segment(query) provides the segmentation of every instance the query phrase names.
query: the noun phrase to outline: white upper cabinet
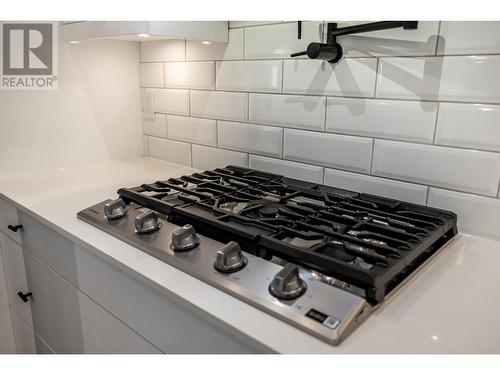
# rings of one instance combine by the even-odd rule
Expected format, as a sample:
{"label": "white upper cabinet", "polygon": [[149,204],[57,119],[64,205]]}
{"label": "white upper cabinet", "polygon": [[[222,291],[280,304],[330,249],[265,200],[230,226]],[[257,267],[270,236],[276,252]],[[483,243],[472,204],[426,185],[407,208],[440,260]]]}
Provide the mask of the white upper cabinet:
{"label": "white upper cabinet", "polygon": [[75,22],[66,22],[62,25],[64,40],[69,41],[78,41],[90,39],[110,38],[123,40],[138,41],[153,40],[171,38],[223,43],[228,43],[228,21],[77,21]]}

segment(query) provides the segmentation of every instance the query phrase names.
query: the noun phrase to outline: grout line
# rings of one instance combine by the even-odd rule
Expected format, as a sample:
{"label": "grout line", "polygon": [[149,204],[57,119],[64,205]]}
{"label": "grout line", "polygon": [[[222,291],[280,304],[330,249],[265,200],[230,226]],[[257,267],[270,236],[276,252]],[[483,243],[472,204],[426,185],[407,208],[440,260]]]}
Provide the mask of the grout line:
{"label": "grout line", "polygon": [[435,53],[434,53],[437,57],[438,53],[439,43],[441,36],[441,25],[442,21],[439,21],[438,23],[437,38],[436,40]]}
{"label": "grout line", "polygon": [[314,97],[319,98],[324,97],[328,98],[349,99],[384,101],[412,102],[417,103],[446,103],[470,105],[475,104],[489,105],[496,106],[500,106],[500,102],[474,101],[444,100],[436,99],[401,98],[391,97],[379,97],[361,96],[326,94],[313,94],[301,92],[282,92],[284,93],[267,91],[248,91],[230,90],[226,89],[222,90],[217,90],[202,88],[191,88],[187,89],[182,87],[169,87],[167,88],[155,86],[142,86],[141,89],[179,90],[187,90],[208,92],[233,93],[247,94],[280,95],[293,96]]}
{"label": "grout line", "polygon": [[214,61],[213,64],[213,73],[212,71],[213,79],[213,90],[215,91],[217,87],[217,62]]}
{"label": "grout line", "polygon": [[437,106],[437,108],[436,117],[434,121],[434,129],[432,143],[433,144],[435,145],[436,144],[435,142],[437,130],[438,124],[439,115],[440,111],[440,104],[438,101]]}
{"label": "grout line", "polygon": [[[243,61],[246,61],[246,28],[247,27],[243,28],[243,42],[242,46],[243,52]],[[239,61],[237,60],[231,60],[234,61]]]}
{"label": "grout line", "polygon": [[[439,54],[406,55],[374,55],[352,56],[345,56],[345,59],[350,60],[365,59],[388,59],[392,58],[409,59],[436,58],[461,57],[478,57],[476,56],[496,57],[500,56],[500,50],[499,52],[483,53],[471,53]],[[263,61],[269,61],[284,60],[295,61],[297,60],[314,62],[309,59],[304,57],[290,58],[288,54],[285,56],[264,57],[247,59],[245,51],[244,52],[244,59],[206,59],[184,60],[172,60],[150,61],[141,61],[140,64],[153,64],[175,62],[211,62],[211,61],[228,62]]]}
{"label": "grout line", "polygon": [[216,147],[219,148],[219,120],[216,120]]}
{"label": "grout line", "polygon": [[193,168],[193,143],[190,143],[190,167]]}
{"label": "grout line", "polygon": [[322,132],[327,132],[327,125],[328,107],[328,98],[325,98],[324,101],[324,120],[322,126]]}
{"label": "grout line", "polygon": [[285,139],[284,141],[285,135],[285,130],[286,129],[282,128],[281,137],[281,159],[284,159],[285,151]]}
{"label": "grout line", "polygon": [[281,60],[281,95],[284,91],[284,60]]}
{"label": "grout line", "polygon": [[379,72],[381,63],[380,62],[380,58],[377,58],[375,73],[375,78],[374,91],[373,98],[375,98],[377,97],[377,93],[379,77]]}
{"label": "grout line", "polygon": [[280,21],[272,21],[269,23],[261,24],[244,26],[230,27],[228,25],[228,29],[234,29],[249,28],[253,28],[269,26],[275,25],[288,24],[286,23],[297,22],[295,21],[282,22]]}
{"label": "grout line", "polygon": [[373,171],[373,163],[375,147],[375,139],[372,139],[372,148],[371,153],[370,166],[370,170],[369,174],[372,175]]}

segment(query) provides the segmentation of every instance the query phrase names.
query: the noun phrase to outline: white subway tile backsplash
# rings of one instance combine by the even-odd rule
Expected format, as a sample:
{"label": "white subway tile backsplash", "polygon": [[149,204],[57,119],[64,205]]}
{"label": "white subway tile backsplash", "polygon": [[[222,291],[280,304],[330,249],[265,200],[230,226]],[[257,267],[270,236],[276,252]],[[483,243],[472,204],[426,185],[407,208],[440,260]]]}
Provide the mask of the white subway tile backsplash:
{"label": "white subway tile backsplash", "polygon": [[318,42],[322,42],[323,27],[322,22],[302,22],[302,39],[297,39],[297,22],[291,23],[283,23],[245,29],[245,59],[266,59],[289,58],[291,53],[302,51],[307,49],[308,44],[313,41]]}
{"label": "white subway tile backsplash", "polygon": [[166,88],[204,89],[213,89],[214,85],[214,62],[168,62],[164,64],[164,82]]}
{"label": "white subway tile backsplash", "polygon": [[363,193],[373,194],[424,205],[426,204],[428,186],[426,186],[409,183],[382,178],[339,170],[329,169],[325,169],[325,174],[324,183],[331,186]]}
{"label": "white subway tile backsplash", "polygon": [[[404,30],[401,28],[377,31],[364,34],[348,35],[338,37],[338,41],[342,46],[345,55],[350,57],[361,56],[411,56],[434,55],[438,36],[439,21],[420,21],[416,30]],[[366,23],[365,20],[360,22],[339,22],[338,27],[350,26],[361,23]]]}
{"label": "white subway tile backsplash", "polygon": [[438,104],[433,102],[421,102],[386,100],[358,99],[353,98],[328,98],[326,128],[327,132],[333,132],[375,137],[405,140],[419,142],[432,143],[433,139]]}
{"label": "white subway tile backsplash", "polygon": [[446,187],[457,190],[493,196],[497,195],[500,173],[500,154],[495,153],[436,146],[389,141],[375,140],[372,174],[376,175],[435,186]]}
{"label": "white subway tile backsplash", "polygon": [[439,112],[435,140],[435,144],[464,147],[483,150],[500,151],[500,105],[467,104],[459,103],[440,103]]}
{"label": "white subway tile backsplash", "polygon": [[248,104],[248,94],[244,93],[238,93],[214,91],[190,91],[191,105],[191,115],[199,117],[210,118],[225,120],[240,121],[244,122],[247,120]]}
{"label": "white subway tile backsplash", "polygon": [[291,178],[308,181],[313,183],[322,184],[323,178],[323,168],[317,166],[294,162],[256,155],[249,155],[249,167],[255,169],[262,170],[267,172],[285,176]]}
{"label": "white subway tile backsplash", "polygon": [[159,137],[166,138],[167,135],[166,130],[167,130],[166,125],[166,116],[162,114],[155,114],[153,118],[148,117],[143,115],[142,120],[143,134]]}
{"label": "white subway tile backsplash", "polygon": [[366,173],[370,172],[371,159],[373,140],[368,138],[339,135],[288,129],[284,129],[284,158],[298,161],[330,167],[344,169]]}
{"label": "white subway tile backsplash", "polygon": [[223,167],[230,165],[236,165],[246,167],[248,166],[248,155],[244,153],[209,147],[193,144],[192,146],[193,168],[204,169],[211,169]]}
{"label": "white subway tile backsplash", "polygon": [[208,44],[200,42],[186,40],[186,61],[209,60],[244,60],[244,29],[233,29],[229,30],[228,43],[214,43]]}
{"label": "white subway tile backsplash", "polygon": [[141,63],[139,66],[139,73],[140,83],[141,87],[163,87],[164,83],[163,72],[163,63]]}
{"label": "white subway tile backsplash", "polygon": [[469,194],[433,188],[430,188],[429,194],[428,205],[452,211],[458,215],[457,219],[459,231],[462,232],[500,240],[500,233],[499,229],[500,217],[500,200],[496,199]]}
{"label": "white subway tile backsplash", "polygon": [[218,147],[233,149],[235,150],[260,154],[277,157],[281,157],[282,151],[282,145],[283,129],[277,127],[249,124],[245,124],[232,122],[218,121]]}
{"label": "white subway tile backsplash", "polygon": [[255,94],[250,94],[249,99],[249,122],[273,125],[287,127],[321,131],[324,127],[325,117],[325,98],[321,97],[307,96]]}
{"label": "white subway tile backsplash", "polygon": [[282,78],[282,65],[281,61],[224,61],[216,63],[216,90],[238,91],[267,92],[281,92]]}
{"label": "white subway tile backsplash", "polygon": [[149,156],[156,158],[165,160],[189,166],[191,165],[191,145],[188,143],[174,141],[150,136],[148,139]]}
{"label": "white subway tile backsplash", "polygon": [[438,54],[481,54],[500,53],[500,22],[496,21],[441,21],[440,33],[441,37],[438,44]]}
{"label": "white subway tile backsplash", "polygon": [[154,97],[154,106],[155,112],[159,112],[163,113],[185,115],[189,115],[189,90],[162,89],[156,89],[153,91]]}
{"label": "white subway tile backsplash", "polygon": [[500,103],[500,56],[456,56],[415,58],[382,58],[380,62],[376,96],[382,98],[423,99],[474,102]]}
{"label": "white subway tile backsplash", "polygon": [[361,58],[357,59],[345,59],[335,65],[330,64],[326,62],[314,60],[284,60],[283,93],[342,96],[367,97],[374,96],[376,73],[377,59],[373,58]]}
{"label": "white subway tile backsplash", "polygon": [[206,145],[211,146],[216,146],[216,121],[214,120],[195,118],[190,117],[166,115],[166,121],[168,132],[168,138],[181,141]]}
{"label": "white subway tile backsplash", "polygon": [[[464,231],[500,240],[498,225],[500,221],[500,22],[448,22],[420,21],[418,29],[412,31],[396,29],[339,37],[346,57],[337,65],[304,57],[292,59],[289,53],[304,50],[310,42],[325,40],[326,21],[303,21],[302,39],[297,39],[297,23],[278,21],[230,21],[229,43],[204,43],[185,40],[162,40],[141,43],[140,66],[143,148],[145,154],[202,169],[211,169],[232,164],[245,166],[308,181],[448,209],[459,214],[459,228]],[[341,21],[339,27],[360,23]]]}
{"label": "white subway tile backsplash", "polygon": [[141,62],[153,62],[176,61],[184,61],[185,57],[185,44],[184,40],[176,39],[170,39],[166,40],[162,40],[142,42],[140,44]]}

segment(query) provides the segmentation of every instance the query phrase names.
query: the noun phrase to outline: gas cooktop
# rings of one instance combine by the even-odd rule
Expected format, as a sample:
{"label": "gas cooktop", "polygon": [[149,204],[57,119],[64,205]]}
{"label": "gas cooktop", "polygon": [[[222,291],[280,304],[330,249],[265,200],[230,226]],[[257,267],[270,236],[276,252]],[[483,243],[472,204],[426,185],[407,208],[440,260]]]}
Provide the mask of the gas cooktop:
{"label": "gas cooktop", "polygon": [[457,233],[455,213],[377,196],[359,193],[293,179],[247,168],[228,166],[220,168],[118,190],[119,199],[105,201],[78,213],[79,218],[144,251],[331,344],[337,344],[387,298],[389,293],[405,282],[416,269],[421,267]]}

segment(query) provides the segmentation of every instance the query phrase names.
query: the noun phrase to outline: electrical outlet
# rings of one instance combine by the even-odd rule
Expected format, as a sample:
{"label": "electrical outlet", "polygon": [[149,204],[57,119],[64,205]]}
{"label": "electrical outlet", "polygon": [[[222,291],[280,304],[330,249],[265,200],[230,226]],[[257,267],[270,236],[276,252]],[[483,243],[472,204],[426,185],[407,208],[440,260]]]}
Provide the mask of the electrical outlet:
{"label": "electrical outlet", "polygon": [[153,119],[154,117],[154,103],[153,94],[152,90],[144,90],[143,94],[143,98],[142,107],[143,115],[147,118]]}

